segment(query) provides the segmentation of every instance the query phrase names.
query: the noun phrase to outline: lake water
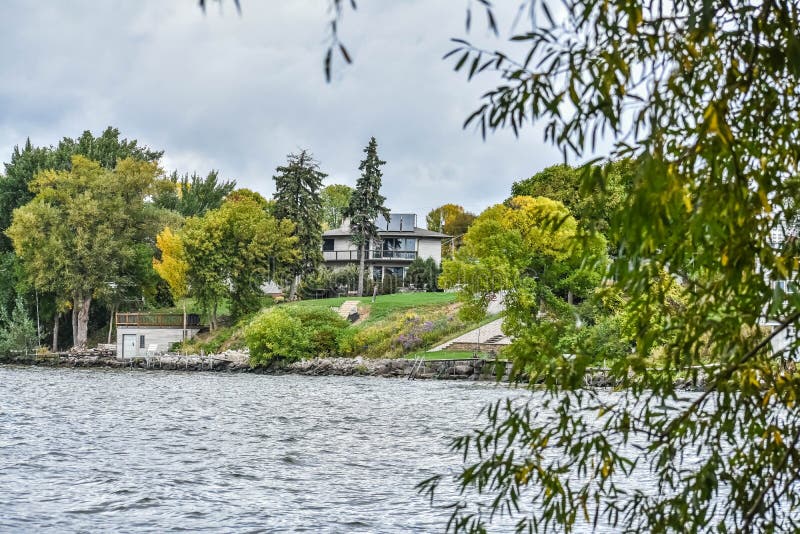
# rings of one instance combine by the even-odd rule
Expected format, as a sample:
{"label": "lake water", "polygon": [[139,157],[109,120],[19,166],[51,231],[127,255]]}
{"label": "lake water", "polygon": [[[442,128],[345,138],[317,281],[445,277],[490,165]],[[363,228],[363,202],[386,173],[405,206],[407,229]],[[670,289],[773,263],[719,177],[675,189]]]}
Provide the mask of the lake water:
{"label": "lake water", "polygon": [[459,467],[461,458],[449,451],[449,439],[480,423],[479,411],[487,402],[526,392],[483,382],[417,381],[348,377],[312,377],[144,371],[60,369],[0,366],[0,532],[150,531],[299,532],[441,532],[449,512],[432,508],[413,488],[421,479]]}

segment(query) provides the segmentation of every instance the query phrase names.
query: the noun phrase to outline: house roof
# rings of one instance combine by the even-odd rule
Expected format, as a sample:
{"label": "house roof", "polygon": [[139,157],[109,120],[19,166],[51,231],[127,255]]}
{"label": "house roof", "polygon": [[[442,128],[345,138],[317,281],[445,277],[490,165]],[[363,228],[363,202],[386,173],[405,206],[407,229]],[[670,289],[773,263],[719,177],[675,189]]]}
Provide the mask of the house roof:
{"label": "house roof", "polygon": [[[378,233],[380,237],[423,237],[443,239],[453,237],[446,234],[425,229],[417,227],[415,227],[413,231],[379,231]],[[335,229],[329,230],[323,233],[323,237],[348,237],[352,235],[348,227],[341,227]]]}

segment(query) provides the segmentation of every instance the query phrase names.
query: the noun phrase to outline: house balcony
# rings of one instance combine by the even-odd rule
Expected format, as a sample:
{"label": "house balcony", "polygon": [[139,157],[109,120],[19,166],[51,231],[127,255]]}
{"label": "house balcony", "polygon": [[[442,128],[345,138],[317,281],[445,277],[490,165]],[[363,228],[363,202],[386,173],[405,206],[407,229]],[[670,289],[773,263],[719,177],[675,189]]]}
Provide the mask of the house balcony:
{"label": "house balcony", "polygon": [[[394,261],[412,261],[417,258],[417,251],[405,251],[374,249],[367,252],[367,261],[381,260]],[[332,251],[323,251],[323,258],[325,262],[355,262],[359,261],[359,251],[355,250],[336,250]]]}
{"label": "house balcony", "polygon": [[[117,313],[116,318],[117,326],[122,327],[142,327],[165,328],[183,328],[183,314],[151,313],[144,313]],[[186,324],[187,328],[198,328],[200,325],[200,317],[196,314],[187,314],[186,319]]]}
{"label": "house balcony", "polygon": [[417,258],[417,251],[389,250],[373,250],[371,253],[371,259],[394,260],[403,260],[412,261]]}

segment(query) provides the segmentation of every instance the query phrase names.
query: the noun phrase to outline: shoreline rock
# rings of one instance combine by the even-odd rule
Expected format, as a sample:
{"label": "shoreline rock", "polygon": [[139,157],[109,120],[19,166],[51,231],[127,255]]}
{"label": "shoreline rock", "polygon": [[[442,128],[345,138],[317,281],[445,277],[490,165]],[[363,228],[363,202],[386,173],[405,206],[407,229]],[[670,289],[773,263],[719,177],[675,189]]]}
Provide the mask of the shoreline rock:
{"label": "shoreline rock", "polygon": [[[187,355],[169,354],[148,358],[139,357],[124,360],[100,351],[87,351],[79,353],[64,353],[40,355],[18,355],[0,360],[0,364],[77,368],[145,369],[171,371],[218,372],[234,372],[273,375],[332,376],[366,376],[388,378],[496,381],[498,373],[503,381],[507,383],[511,364],[480,359],[448,360],[371,359],[361,357],[349,358],[322,357],[294,362],[276,361],[265,367],[252,368],[249,364],[249,350],[239,351],[226,351],[220,354],[204,355]],[[701,373],[691,377],[675,379],[675,388],[685,391],[705,391],[707,378]],[[585,387],[609,388],[618,385],[605,371],[588,374],[585,380]]]}

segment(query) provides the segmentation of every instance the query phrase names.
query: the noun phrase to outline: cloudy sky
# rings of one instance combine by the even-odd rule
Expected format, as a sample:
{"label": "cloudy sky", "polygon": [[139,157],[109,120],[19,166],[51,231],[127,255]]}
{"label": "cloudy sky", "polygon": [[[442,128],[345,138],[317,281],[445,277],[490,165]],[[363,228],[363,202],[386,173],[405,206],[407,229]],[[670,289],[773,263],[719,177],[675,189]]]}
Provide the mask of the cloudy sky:
{"label": "cloudy sky", "polygon": [[[449,0],[359,1],[358,12],[345,12],[341,34],[355,62],[351,67],[336,63],[332,83],[325,83],[322,62],[327,42],[328,0],[293,0],[289,2],[242,0],[242,17],[236,14],[232,0],[211,5],[204,16],[194,0],[171,0],[36,2],[4,0],[0,7],[0,159],[7,161],[13,147],[30,137],[34,144],[47,145],[90,128],[96,135],[109,124],[118,127],[124,136],[165,151],[163,168],[185,172],[219,169],[222,175],[269,197],[273,191],[272,174],[288,153],[307,147],[316,155],[329,183],[355,184],[363,148],[373,134],[378,139],[380,156],[385,160],[383,190],[391,210],[415,212],[421,216],[442,203],[456,202],[476,212],[507,197],[512,183],[562,159],[559,152],[543,142],[542,127],[529,128],[517,139],[509,132],[494,134],[484,143],[477,132],[460,127],[491,82],[490,77],[469,84],[441,56],[451,48],[449,37],[463,36],[466,3]],[[490,38],[481,25],[473,23],[473,38]],[[514,13],[501,14],[500,27],[509,30]]]}

